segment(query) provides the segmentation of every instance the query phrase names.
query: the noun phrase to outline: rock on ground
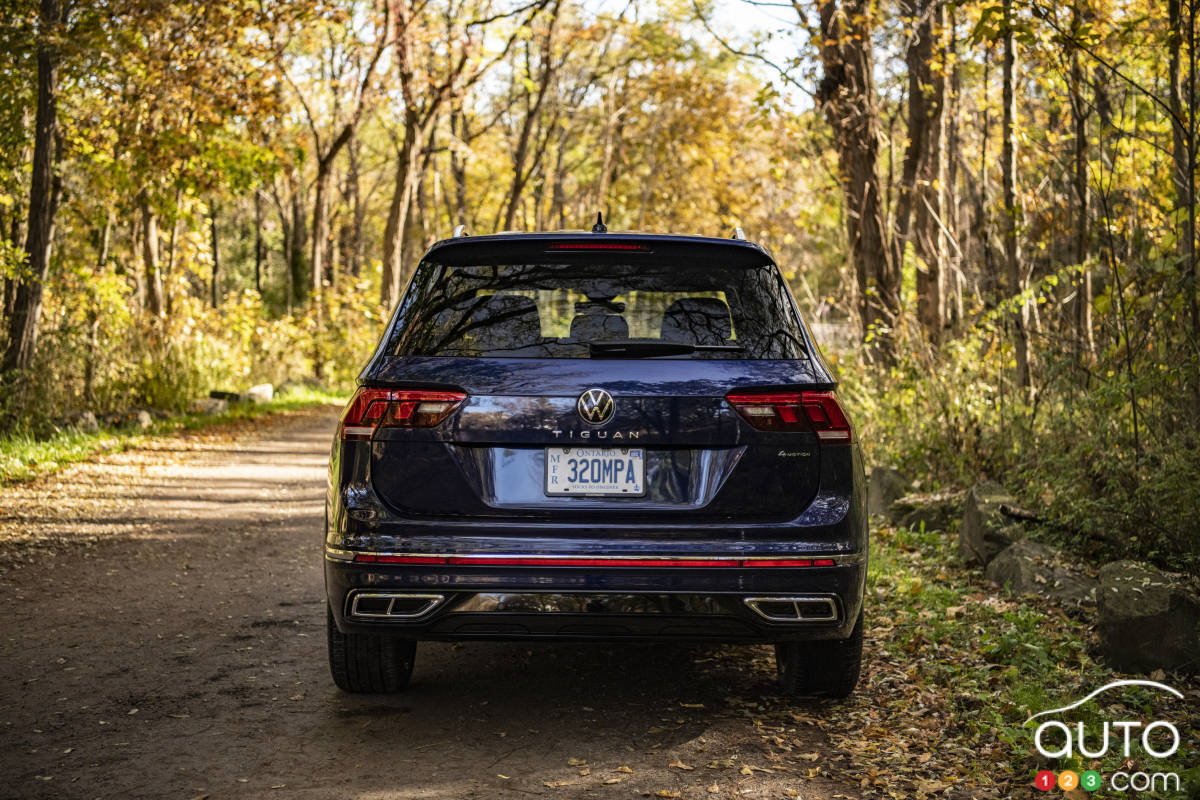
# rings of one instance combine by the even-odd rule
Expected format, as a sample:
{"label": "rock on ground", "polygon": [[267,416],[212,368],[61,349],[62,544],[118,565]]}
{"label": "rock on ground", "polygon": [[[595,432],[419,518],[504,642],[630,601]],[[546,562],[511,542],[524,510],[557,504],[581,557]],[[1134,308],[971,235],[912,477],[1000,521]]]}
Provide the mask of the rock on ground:
{"label": "rock on ground", "polygon": [[188,410],[194,413],[214,415],[228,412],[229,404],[228,400],[208,397],[195,399]]}
{"label": "rock on ground", "polygon": [[1200,593],[1194,581],[1163,572],[1147,564],[1129,561],[1106,564],[1100,571],[1098,632],[1101,652],[1109,663],[1119,669],[1137,672],[1150,672],[1156,669],[1200,672]]}
{"label": "rock on ground", "polygon": [[871,469],[868,485],[868,514],[873,515],[885,515],[892,503],[908,492],[910,481],[894,467],[882,466],[877,466]]}
{"label": "rock on ground", "polygon": [[264,383],[250,387],[245,394],[246,399],[255,404],[270,402],[274,396],[274,390],[272,384],[268,383]]}
{"label": "rock on ground", "polygon": [[959,555],[967,562],[985,566],[1000,552],[1025,536],[1024,528],[1020,523],[1001,512],[1001,505],[1012,506],[1016,503],[1003,487],[994,482],[986,481],[975,484],[967,493],[959,536]]}
{"label": "rock on ground", "polygon": [[988,579],[1005,586],[1015,595],[1030,594],[1047,597],[1063,603],[1079,605],[1095,603],[1098,583],[1096,579],[1087,574],[1082,565],[1068,560],[1058,549],[1036,542],[1021,540],[1003,550],[987,565],[985,574]]}
{"label": "rock on ground", "polygon": [[919,530],[923,523],[925,530],[945,531],[950,529],[954,521],[961,517],[963,506],[963,492],[946,491],[935,493],[906,495],[894,501],[887,510],[888,517],[893,524]]}

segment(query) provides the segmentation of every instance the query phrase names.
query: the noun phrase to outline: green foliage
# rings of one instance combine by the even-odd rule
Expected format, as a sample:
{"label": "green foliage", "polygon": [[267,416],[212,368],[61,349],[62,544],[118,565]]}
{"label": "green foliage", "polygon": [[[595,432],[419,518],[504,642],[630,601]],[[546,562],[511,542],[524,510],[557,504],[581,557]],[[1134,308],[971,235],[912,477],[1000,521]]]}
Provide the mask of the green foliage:
{"label": "green foliage", "polygon": [[[1047,764],[1034,750],[1028,715],[1076,701],[1114,678],[1109,668],[1089,657],[1089,626],[1051,603],[1028,598],[997,598],[991,588],[981,584],[979,572],[954,567],[954,537],[885,527],[875,531],[868,583],[868,645],[877,665],[867,671],[872,677],[832,718],[832,742],[849,750],[858,761],[848,773],[856,780],[877,773],[888,778],[881,788],[895,790],[895,778],[913,769],[913,753],[931,753],[929,779],[942,779],[949,764],[957,773],[960,787],[996,787],[1005,798],[1036,795],[1028,788],[1037,769],[1100,769],[1106,776],[1123,766],[1116,744],[1099,763],[1064,760]],[[1112,695],[1069,714],[1067,719],[1098,727],[1103,720],[1146,718],[1161,705],[1161,693],[1137,690]],[[1173,758],[1154,762],[1154,771],[1177,771],[1192,794],[1200,787],[1186,744]],[[896,741],[897,747],[863,746],[862,728],[853,718],[865,708],[872,724]],[[1172,705],[1173,719],[1186,740],[1198,721],[1188,705]],[[1190,688],[1186,678],[1172,675],[1169,682],[1186,692]],[[1121,797],[1105,790],[1088,797]]]}
{"label": "green foliage", "polygon": [[[886,370],[852,354],[833,359],[843,381],[843,391],[857,415],[871,463],[894,463],[926,488],[949,486],[966,487],[983,477],[997,480],[1046,517],[1046,535],[1092,559],[1145,558],[1170,568],[1200,570],[1200,507],[1192,499],[1200,478],[1200,425],[1187,411],[1194,402],[1183,376],[1200,368],[1197,358],[1164,342],[1162,347],[1177,354],[1159,364],[1140,365],[1131,382],[1122,367],[1123,349],[1115,348],[1081,364],[1069,354],[1047,346],[1038,351],[1044,383],[1032,401],[1012,385],[1011,336],[986,321],[935,350],[915,336],[901,339],[899,360]],[[1137,400],[1138,422],[1135,434],[1132,397]]]}
{"label": "green foliage", "polygon": [[71,463],[90,459],[100,452],[115,452],[136,447],[148,437],[170,434],[180,430],[195,430],[239,420],[246,420],[323,405],[342,405],[347,399],[345,394],[312,387],[297,386],[278,394],[272,401],[262,404],[241,403],[233,405],[227,412],[215,415],[177,414],[155,421],[149,430],[105,423],[97,432],[86,432],[70,425],[56,426],[51,432],[36,435],[26,430],[9,431],[0,435],[0,485],[29,480],[56,472]]}

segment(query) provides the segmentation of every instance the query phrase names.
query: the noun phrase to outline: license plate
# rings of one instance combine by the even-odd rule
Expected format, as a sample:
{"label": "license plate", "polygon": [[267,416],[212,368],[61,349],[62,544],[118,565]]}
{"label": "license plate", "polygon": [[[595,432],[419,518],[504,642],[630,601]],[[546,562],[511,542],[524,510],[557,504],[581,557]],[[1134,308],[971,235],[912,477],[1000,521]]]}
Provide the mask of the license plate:
{"label": "license plate", "polygon": [[644,475],[644,450],[640,448],[606,448],[552,447],[546,449],[545,495],[640,496],[645,494]]}

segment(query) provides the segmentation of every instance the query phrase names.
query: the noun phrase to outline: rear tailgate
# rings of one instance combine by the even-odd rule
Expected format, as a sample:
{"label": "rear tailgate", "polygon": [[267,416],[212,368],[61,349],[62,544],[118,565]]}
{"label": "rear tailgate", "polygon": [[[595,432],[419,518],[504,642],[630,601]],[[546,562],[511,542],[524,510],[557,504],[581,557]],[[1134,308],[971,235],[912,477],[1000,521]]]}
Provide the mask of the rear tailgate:
{"label": "rear tailgate", "polygon": [[[482,517],[602,521],[635,518],[665,523],[782,521],[797,518],[814,498],[820,483],[819,442],[812,431],[780,432],[754,430],[724,399],[729,391],[759,386],[812,387],[817,379],[808,362],[670,359],[613,360],[392,357],[372,377],[372,384],[393,387],[455,388],[468,394],[464,403],[440,425],[432,428],[380,428],[371,442],[371,484],[382,500],[404,517]],[[617,447],[643,451],[645,492],[639,496],[547,496],[545,489],[546,456],[573,447]],[[610,422],[596,426],[585,423],[575,406],[581,393],[599,387],[613,395],[614,411]]]}

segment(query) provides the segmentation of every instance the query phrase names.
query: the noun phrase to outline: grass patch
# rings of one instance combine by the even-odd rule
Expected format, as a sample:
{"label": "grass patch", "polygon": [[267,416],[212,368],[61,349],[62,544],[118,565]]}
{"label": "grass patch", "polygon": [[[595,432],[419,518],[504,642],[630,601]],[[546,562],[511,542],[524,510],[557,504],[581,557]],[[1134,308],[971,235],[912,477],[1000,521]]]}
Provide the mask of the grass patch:
{"label": "grass patch", "polygon": [[[1047,601],[998,595],[979,572],[957,567],[952,535],[885,527],[875,533],[868,587],[868,670],[857,694],[838,709],[826,729],[833,745],[851,755],[840,776],[868,784],[892,796],[1047,797],[1031,787],[1036,770],[1098,770],[1106,780],[1101,790],[1085,793],[1092,798],[1131,796],[1110,790],[1108,780],[1116,770],[1179,773],[1182,792],[1140,793],[1142,797],[1196,797],[1200,791],[1200,723],[1193,700],[1178,701],[1149,690],[1114,691],[1060,718],[1069,723],[1085,722],[1089,749],[1097,750],[1103,721],[1156,719],[1155,711],[1178,727],[1183,743],[1173,758],[1153,759],[1143,752],[1138,738],[1131,760],[1123,759],[1119,733],[1114,730],[1108,754],[1097,759],[1075,758],[1048,762],[1033,749],[1034,724],[1023,725],[1030,714],[1065,705],[1122,676],[1092,658],[1089,648],[1094,610],[1065,609]],[[1158,678],[1186,694],[1200,689],[1196,679],[1170,675]]]}
{"label": "grass patch", "polygon": [[231,403],[228,411],[220,414],[179,414],[163,419],[156,419],[149,429],[102,425],[98,431],[89,433],[70,427],[57,429],[47,436],[36,436],[26,431],[13,431],[0,436],[0,486],[32,480],[58,471],[70,464],[91,459],[100,453],[124,451],[138,446],[150,438],[173,435],[181,431],[193,431],[233,422],[252,420],[276,414],[292,412],[327,404],[345,404],[346,395],[319,389],[299,387],[280,394],[267,404]]}

